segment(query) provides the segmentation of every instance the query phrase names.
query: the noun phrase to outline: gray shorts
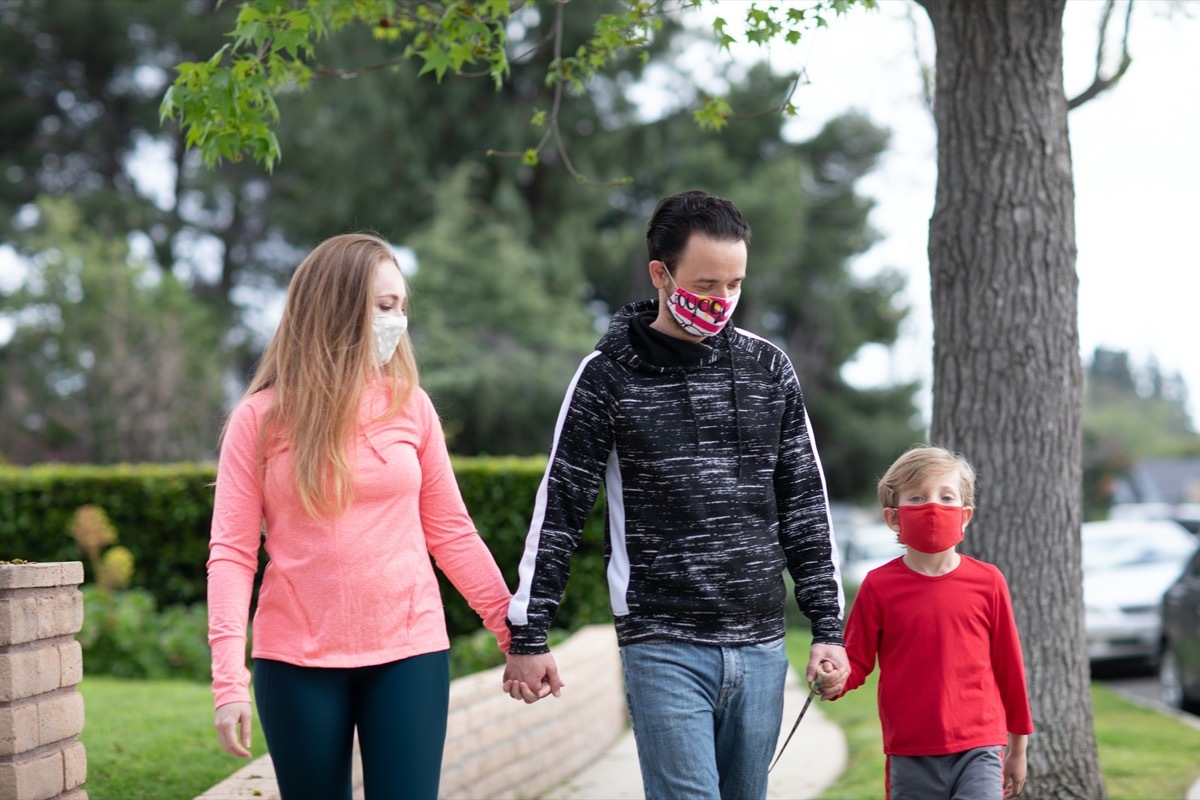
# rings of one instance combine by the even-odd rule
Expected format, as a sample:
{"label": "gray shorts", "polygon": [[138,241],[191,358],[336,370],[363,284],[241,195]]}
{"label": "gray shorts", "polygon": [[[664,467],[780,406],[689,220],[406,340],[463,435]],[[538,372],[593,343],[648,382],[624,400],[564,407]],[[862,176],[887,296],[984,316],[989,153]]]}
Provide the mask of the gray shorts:
{"label": "gray shorts", "polygon": [[941,756],[887,756],[887,772],[888,800],[999,800],[1003,794],[1002,747],[992,746]]}

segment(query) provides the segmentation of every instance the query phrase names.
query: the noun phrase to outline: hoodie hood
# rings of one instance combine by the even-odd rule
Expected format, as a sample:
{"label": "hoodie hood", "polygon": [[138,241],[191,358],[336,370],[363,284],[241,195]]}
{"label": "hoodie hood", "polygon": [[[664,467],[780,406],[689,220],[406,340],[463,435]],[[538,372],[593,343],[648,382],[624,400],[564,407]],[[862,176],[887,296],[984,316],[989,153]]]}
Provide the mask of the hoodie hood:
{"label": "hoodie hood", "polygon": [[[662,366],[649,361],[641,355],[633,345],[631,327],[635,318],[644,315],[657,315],[660,306],[657,299],[636,302],[622,307],[612,318],[608,331],[597,345],[597,350],[617,362],[633,370],[670,377],[682,383],[687,393],[687,412],[693,456],[699,457],[701,451],[698,418],[691,381],[713,381],[723,379],[728,381],[733,425],[737,442],[739,472],[745,473],[750,467],[743,454],[741,409],[750,399],[743,394],[748,390],[737,377],[733,342],[734,328],[727,326],[719,333],[702,341],[709,347],[709,353],[686,365]],[[721,364],[724,368],[711,369]]]}
{"label": "hoodie hood", "polygon": [[732,353],[729,336],[729,327],[702,342],[711,350],[708,355],[700,358],[692,364],[664,366],[653,363],[641,356],[633,345],[631,328],[634,319],[643,315],[657,316],[660,301],[652,299],[633,303],[620,308],[612,318],[608,330],[598,343],[596,349],[615,361],[637,371],[658,374],[684,373],[706,368],[730,358]]}

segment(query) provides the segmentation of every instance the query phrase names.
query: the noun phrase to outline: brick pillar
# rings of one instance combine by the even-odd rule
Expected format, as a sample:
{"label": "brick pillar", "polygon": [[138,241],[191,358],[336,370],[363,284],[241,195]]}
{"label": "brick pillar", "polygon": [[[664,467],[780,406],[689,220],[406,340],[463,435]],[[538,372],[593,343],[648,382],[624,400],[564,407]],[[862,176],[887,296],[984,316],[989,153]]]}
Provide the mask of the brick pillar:
{"label": "brick pillar", "polygon": [[7,800],[86,800],[88,794],[80,787],[86,777],[86,754],[78,736],[84,724],[83,698],[76,688],[82,677],[82,652],[74,636],[83,627],[83,601],[78,586],[84,580],[81,562],[12,565],[0,564],[0,798]]}

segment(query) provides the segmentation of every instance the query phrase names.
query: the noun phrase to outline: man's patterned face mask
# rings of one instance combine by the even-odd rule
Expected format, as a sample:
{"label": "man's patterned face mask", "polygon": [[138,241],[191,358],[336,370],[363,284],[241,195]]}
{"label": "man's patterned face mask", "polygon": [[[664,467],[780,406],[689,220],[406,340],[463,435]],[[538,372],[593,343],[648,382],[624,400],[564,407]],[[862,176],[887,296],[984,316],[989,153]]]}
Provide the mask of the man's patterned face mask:
{"label": "man's patterned face mask", "polygon": [[[707,337],[719,333],[728,322],[738,302],[741,292],[737,292],[727,297],[719,297],[704,295],[698,295],[682,288],[675,284],[675,289],[667,298],[667,306],[676,321],[688,334]],[[674,279],[668,270],[667,275],[674,285]]]}

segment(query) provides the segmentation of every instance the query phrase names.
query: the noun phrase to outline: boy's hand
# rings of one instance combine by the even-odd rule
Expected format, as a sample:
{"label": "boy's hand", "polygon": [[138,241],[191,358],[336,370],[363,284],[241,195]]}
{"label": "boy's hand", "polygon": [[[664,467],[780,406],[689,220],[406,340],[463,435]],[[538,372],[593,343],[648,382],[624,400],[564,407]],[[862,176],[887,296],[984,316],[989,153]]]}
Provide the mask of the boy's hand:
{"label": "boy's hand", "polygon": [[844,646],[828,644],[813,644],[810,651],[810,659],[805,677],[810,686],[814,680],[820,680],[819,694],[823,700],[831,700],[840,696],[849,677],[850,669]]}
{"label": "boy's hand", "polygon": [[1027,773],[1026,756],[1027,736],[1009,734],[1009,746],[1008,746],[1003,766],[1003,798],[1013,798],[1021,793],[1026,780]]}
{"label": "boy's hand", "polygon": [[846,683],[846,676],[840,674],[831,662],[824,660],[818,664],[819,674],[809,686],[817,692],[822,700],[833,700],[840,696]]}

